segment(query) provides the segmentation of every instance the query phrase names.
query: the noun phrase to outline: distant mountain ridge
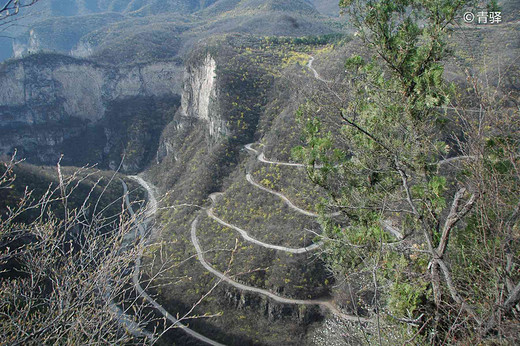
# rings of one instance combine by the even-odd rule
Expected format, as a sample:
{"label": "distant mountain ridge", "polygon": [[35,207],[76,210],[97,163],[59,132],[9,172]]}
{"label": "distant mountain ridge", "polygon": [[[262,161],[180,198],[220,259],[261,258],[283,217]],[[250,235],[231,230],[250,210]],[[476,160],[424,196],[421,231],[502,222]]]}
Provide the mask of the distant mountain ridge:
{"label": "distant mountain ridge", "polygon": [[65,2],[60,0],[46,0],[38,2],[31,10],[38,12],[48,17],[73,16],[98,13],[115,12],[125,14],[132,14],[145,15],[162,13],[166,12],[183,13],[193,13],[210,5],[218,0],[137,0],[130,1],[128,0],[70,0]]}
{"label": "distant mountain ridge", "polygon": [[[235,32],[274,36],[294,36],[319,35],[335,32],[327,22],[327,17],[320,14],[311,0],[125,0],[72,0],[65,5],[59,0],[45,0],[28,9],[29,14],[37,14],[39,19],[35,21],[35,16],[29,15],[27,22],[28,29],[17,36],[13,43],[13,50],[15,58],[42,51],[70,54],[84,58],[101,58],[104,62],[113,61],[119,64],[141,62],[149,63],[151,59],[172,59],[181,51],[185,53],[190,49],[181,49],[188,40],[188,46],[202,38],[221,33]],[[159,51],[159,55],[149,53]]]}

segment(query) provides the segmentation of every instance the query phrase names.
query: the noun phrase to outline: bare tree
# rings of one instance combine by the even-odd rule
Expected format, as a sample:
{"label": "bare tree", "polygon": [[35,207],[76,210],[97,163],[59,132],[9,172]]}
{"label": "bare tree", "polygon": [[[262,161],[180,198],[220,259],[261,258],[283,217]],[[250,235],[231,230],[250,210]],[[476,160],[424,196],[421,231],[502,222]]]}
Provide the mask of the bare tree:
{"label": "bare tree", "polygon": [[[166,260],[157,265],[154,260],[142,265],[141,256],[158,245],[149,242],[146,234],[153,212],[145,208],[137,208],[128,196],[136,191],[128,190],[126,182],[122,182],[123,192],[111,186],[118,173],[112,175],[104,187],[96,171],[83,167],[66,174],[58,162],[57,169],[57,183],[51,183],[41,197],[36,198],[27,188],[21,196],[8,195],[16,184],[15,168],[19,163],[14,156],[2,163],[4,171],[0,176],[0,196],[9,200],[4,210],[0,210],[0,277],[0,344],[16,345],[21,344],[152,344],[171,328],[184,328],[183,321],[216,316],[211,314],[195,315],[194,310],[217,287],[219,280],[187,311],[174,317],[147,293],[158,275],[171,284],[183,279],[163,276],[174,267],[182,265],[185,261]],[[91,186],[85,199],[77,198],[81,184]],[[188,334],[196,338],[208,339],[186,328]],[[145,277],[144,272],[154,272],[154,277]],[[104,199],[104,194],[117,197]]]}
{"label": "bare tree", "polygon": [[2,2],[0,2],[0,31],[3,31],[12,26],[17,24],[13,23],[24,16],[20,13],[22,13],[22,9],[29,7],[35,4],[41,0],[5,0]]}
{"label": "bare tree", "polygon": [[[70,197],[90,173],[86,173],[86,169],[80,169],[71,176],[65,176],[58,165],[59,184],[50,186],[38,201],[33,201],[32,194],[27,190],[15,205],[9,205],[0,219],[0,273],[2,280],[0,287],[0,337],[3,342],[11,345],[56,343],[77,344],[106,343],[122,343],[134,340],[153,341],[152,333],[146,332],[144,328],[151,318],[143,312],[145,305],[132,297],[131,275],[134,262],[142,251],[144,242],[136,241],[134,221],[126,212],[121,202],[121,213],[105,216],[106,205],[100,212],[89,213],[90,203],[97,185],[93,186],[83,205],[72,209]],[[5,170],[0,181],[1,189],[10,189],[15,179],[13,172],[15,164],[14,159],[4,165]],[[36,212],[36,216],[27,216],[31,221],[20,222],[29,212]],[[131,310],[131,317],[122,310]]]}

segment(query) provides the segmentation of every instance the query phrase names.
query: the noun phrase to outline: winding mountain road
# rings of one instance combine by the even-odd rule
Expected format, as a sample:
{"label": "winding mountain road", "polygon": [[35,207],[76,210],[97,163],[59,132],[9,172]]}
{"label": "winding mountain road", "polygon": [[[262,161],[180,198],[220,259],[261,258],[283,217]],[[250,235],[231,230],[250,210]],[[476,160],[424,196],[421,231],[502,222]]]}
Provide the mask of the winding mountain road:
{"label": "winding mountain road", "polygon": [[[322,300],[306,300],[285,298],[276,295],[266,290],[242,284],[235,281],[215,269],[205,261],[203,251],[196,235],[196,231],[200,215],[191,223],[191,240],[196,250],[198,259],[204,268],[217,277],[238,289],[245,291],[257,293],[268,297],[280,303],[302,305],[319,305],[327,309],[339,317],[345,320],[360,322],[372,322],[372,319],[362,318],[357,316],[345,314],[338,310],[330,301]],[[135,264],[133,276],[134,285],[139,295],[148,301],[166,318],[175,325],[182,327],[182,330],[191,336],[210,345],[219,346],[223,345],[202,335],[188,328],[166,310],[150,296],[146,292],[142,287],[139,281],[139,274],[141,262],[141,256],[139,256]],[[137,179],[133,177],[148,193],[150,207],[146,213],[147,217],[153,216],[157,209],[157,202],[153,194],[153,190],[149,184],[141,178]],[[125,191],[125,202],[132,217],[136,217],[129,200],[126,184],[123,184]],[[136,223],[140,236],[144,239],[146,229],[142,223]],[[306,249],[292,249],[302,251],[298,253],[308,252],[311,247],[316,248],[319,244],[314,244]],[[214,201],[217,194],[213,194],[209,197]],[[291,252],[291,249],[282,247],[281,250]],[[251,238],[254,243],[259,242]],[[229,225],[231,228],[236,229],[236,227]],[[258,244],[262,246],[270,244]]]}
{"label": "winding mountain road", "polygon": [[[304,210],[294,205],[287,197],[282,194],[278,192],[265,187],[254,181],[253,177],[247,172],[246,177],[247,181],[256,187],[262,190],[270,193],[279,197],[291,208],[296,211],[308,216],[314,217],[318,217],[319,215],[315,213]],[[391,224],[388,220],[381,223],[383,229],[390,233],[399,240],[403,240],[404,236],[402,232]],[[263,153],[259,154],[259,152],[251,146],[255,143],[251,143],[244,146],[246,149],[256,155],[257,159],[258,160],[265,163],[273,163],[266,160],[261,160],[264,158]],[[341,215],[341,211],[329,214],[325,214],[326,217],[332,217]],[[288,163],[280,162],[276,162],[275,164],[284,165],[291,165]],[[448,159],[443,161],[447,162],[455,159]],[[396,244],[394,243],[383,243],[386,245]],[[221,224],[227,225],[218,220]],[[357,247],[356,245],[350,244],[352,246]]]}
{"label": "winding mountain road", "polygon": [[326,80],[322,78],[319,74],[312,66],[313,62],[314,62],[315,58],[311,56],[311,57],[307,65],[308,68],[313,72],[314,76],[314,78],[324,83],[330,83],[333,81]]}
{"label": "winding mountain road", "polygon": [[[262,151],[261,153],[257,150],[251,147],[256,143],[251,143],[246,145],[245,146],[246,150],[250,151],[251,152],[256,155],[257,155],[257,160],[264,163],[269,164],[282,166],[297,167],[307,167],[310,165],[307,165],[299,163],[294,163],[279,161],[273,161],[266,159],[264,154]],[[314,165],[313,167],[317,169],[323,168],[323,165]]]}
{"label": "winding mountain road", "polygon": [[469,156],[466,155],[462,156],[458,156],[445,159],[442,160],[436,163],[439,165],[441,165],[453,162],[464,160],[476,160],[477,158],[477,156]]}
{"label": "winding mountain road", "polygon": [[[187,334],[200,341],[213,346],[225,346],[188,328],[172,315],[161,305],[151,297],[147,293],[140,284],[139,277],[141,262],[142,252],[141,252],[135,262],[134,270],[132,278],[135,287],[138,294],[146,300],[168,320],[174,325],[179,327]],[[157,212],[157,201],[154,195],[154,191],[148,183],[140,177],[136,176],[129,177],[135,180],[147,191],[148,197],[148,207],[145,213],[146,218],[150,218]],[[123,185],[125,196],[125,202],[128,210],[132,218],[135,218],[135,214],[131,205],[129,198],[127,185],[123,181]],[[146,229],[144,225],[136,220],[136,226],[139,232],[139,235],[143,241],[145,238]],[[145,220],[146,223],[149,220]]]}
{"label": "winding mountain road", "polygon": [[192,242],[195,247],[199,261],[203,266],[207,270],[220,279],[237,288],[241,290],[260,294],[268,297],[277,302],[286,304],[299,305],[319,305],[324,307],[339,317],[345,320],[360,322],[372,322],[372,320],[352,315],[348,315],[341,312],[336,308],[333,305],[330,301],[320,300],[305,300],[285,298],[276,295],[266,290],[242,284],[235,281],[230,278],[223,273],[213,268],[210,264],[205,261],[202,249],[197,237],[196,232],[200,216],[199,216],[191,223],[191,238]]}
{"label": "winding mountain road", "polygon": [[154,190],[150,184],[140,177],[136,175],[128,177],[138,182],[147,192],[148,199],[147,202],[147,206],[145,212],[145,214],[146,218],[150,218],[154,216],[156,213],[158,209],[158,203],[156,197],[155,199],[155,194]]}
{"label": "winding mountain road", "polygon": [[[196,235],[196,231],[200,215],[191,223],[191,240],[196,250],[198,259],[204,268],[223,281],[241,290],[260,294],[280,303],[302,305],[320,305],[344,320],[359,322],[372,322],[372,320],[342,313],[330,301],[322,300],[303,300],[280,297],[266,290],[238,283],[215,269],[205,261],[201,246]],[[188,328],[172,315],[161,305],[151,297],[147,293],[141,285],[139,279],[142,251],[136,260],[132,279],[137,292],[167,319],[175,325],[181,327],[184,332],[198,340],[213,346],[225,346]],[[212,206],[206,210],[207,215],[220,224],[235,230],[247,241],[262,247],[297,254],[307,253],[320,247],[321,243],[314,244],[303,248],[291,248],[265,243],[253,238],[244,230],[228,223],[214,215],[213,207],[219,192],[209,196],[212,201]],[[144,241],[148,224],[157,211],[158,205],[153,189],[150,184],[138,176],[130,176],[146,190],[148,195],[148,201],[145,213],[145,220],[135,223],[140,237]],[[269,189],[255,182],[249,172],[245,177],[249,183],[262,190],[279,197],[292,209],[304,215],[318,218],[318,214],[302,209],[293,204],[289,199],[279,192]],[[144,333],[150,338],[151,333],[142,331],[138,325],[114,305],[115,312],[129,331],[133,334]],[[303,164],[271,161],[266,159],[263,152],[261,153],[252,148],[253,143],[244,146],[247,150],[257,155],[258,161],[269,164],[293,167],[307,167]],[[127,185],[122,181],[125,195],[125,202],[130,215],[135,219],[135,215],[129,199]],[[313,73],[315,79],[325,83],[332,82],[322,78],[312,66],[315,57],[311,57],[307,66]],[[337,212],[327,216],[341,215]]]}
{"label": "winding mountain road", "polygon": [[[128,314],[119,307],[111,298],[111,293],[112,289],[109,284],[106,294],[105,295],[106,299],[109,300],[109,308],[111,312],[115,317],[119,324],[123,326],[126,330],[129,333],[135,337],[144,337],[150,340],[154,340],[155,338],[154,334],[141,327],[137,322],[135,322],[131,315]],[[125,237],[121,246],[121,250],[129,246],[129,243],[135,241],[135,236],[129,237],[130,238]],[[123,187],[125,196],[128,198],[128,190],[126,185],[123,180],[121,180]]]}
{"label": "winding mountain road", "polygon": [[283,166],[300,167],[306,167],[306,165],[298,163],[279,162],[275,161],[271,161],[266,159],[263,152],[261,153],[257,151],[258,150],[252,148],[252,145],[256,143],[251,143],[244,146],[249,151],[254,153],[258,155],[257,160],[264,163]]}
{"label": "winding mountain road", "polygon": [[292,248],[281,246],[269,244],[258,240],[249,236],[248,232],[238,227],[228,223],[217,217],[213,212],[214,203],[216,202],[216,197],[222,193],[215,193],[209,196],[212,201],[212,206],[206,210],[207,215],[211,218],[216,221],[220,224],[224,226],[232,229],[238,232],[245,240],[249,242],[265,248],[277,250],[295,254],[300,254],[309,252],[315,250],[320,247],[323,243],[317,243],[306,247],[300,248]]}
{"label": "winding mountain road", "polygon": [[[292,248],[270,244],[263,242],[251,237],[248,232],[219,218],[219,217],[215,215],[213,211],[217,196],[223,193],[215,193],[209,196],[213,204],[210,208],[206,210],[208,216],[222,225],[235,230],[247,241],[262,247],[296,254],[300,254],[315,250],[321,246],[322,242],[301,248]],[[246,176],[247,181],[254,186],[262,190],[281,198],[290,208],[304,215],[317,218],[319,215],[315,213],[302,209],[293,204],[286,196],[278,192],[265,187],[255,182],[252,176],[248,173]],[[244,146],[251,152],[257,153],[259,152],[251,147],[253,143]],[[341,215],[340,212],[325,215],[329,217]],[[261,160],[262,156],[258,155],[258,159]]]}
{"label": "winding mountain road", "polygon": [[143,328],[137,323],[133,320],[131,316],[127,314],[118,306],[112,301],[109,305],[110,311],[115,315],[117,320],[129,333],[135,337],[145,337],[150,340],[154,340],[154,335],[150,332]]}
{"label": "winding mountain road", "polygon": [[246,176],[246,180],[254,186],[264,191],[274,195],[280,198],[292,209],[298,212],[307,216],[314,217],[318,217],[319,215],[315,213],[308,211],[302,209],[293,204],[289,199],[282,194],[278,192],[265,187],[255,182],[251,174],[247,173]]}
{"label": "winding mountain road", "polygon": [[[290,208],[300,213],[308,216],[316,218],[320,216],[316,213],[315,213],[302,209],[293,204],[287,197],[282,194],[278,192],[265,187],[254,181],[254,180],[251,174],[247,173],[246,176],[246,180],[253,185],[258,188],[269,193],[277,196],[283,200]],[[331,213],[331,214],[325,214],[326,217],[330,217],[342,215],[340,212]]]}

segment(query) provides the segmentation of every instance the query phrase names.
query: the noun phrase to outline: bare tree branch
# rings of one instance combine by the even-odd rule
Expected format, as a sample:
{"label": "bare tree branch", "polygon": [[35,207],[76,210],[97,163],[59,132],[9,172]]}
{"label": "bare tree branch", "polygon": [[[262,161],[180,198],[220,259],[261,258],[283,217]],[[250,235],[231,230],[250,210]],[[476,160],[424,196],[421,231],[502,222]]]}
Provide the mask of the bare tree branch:
{"label": "bare tree branch", "polygon": [[463,197],[466,192],[466,188],[462,188],[455,193],[449,215],[447,216],[439,245],[437,249],[437,253],[440,258],[442,258],[447,246],[450,233],[454,225],[466,215],[470,211],[474,204],[476,199],[476,194],[471,195],[470,199],[466,203],[463,208],[459,212],[459,205]]}

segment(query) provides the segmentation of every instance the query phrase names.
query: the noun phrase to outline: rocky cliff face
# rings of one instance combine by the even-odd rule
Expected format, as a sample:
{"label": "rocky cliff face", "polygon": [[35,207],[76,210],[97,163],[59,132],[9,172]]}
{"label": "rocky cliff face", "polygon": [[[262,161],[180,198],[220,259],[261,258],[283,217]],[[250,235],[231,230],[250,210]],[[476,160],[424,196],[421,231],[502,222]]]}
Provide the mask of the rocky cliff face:
{"label": "rocky cliff face", "polygon": [[[113,169],[119,164],[120,156],[125,152],[127,159],[124,168],[130,171],[142,168],[154,153],[153,144],[140,142],[147,136],[157,145],[160,132],[178,104],[181,85],[182,70],[176,63],[162,62],[118,68],[107,67],[83,60],[52,54],[38,54],[27,58],[6,63],[0,66],[0,153],[9,155],[15,148],[30,161],[37,163],[54,163],[61,154],[65,154],[65,160],[72,164],[98,162]],[[70,144],[81,145],[83,140],[94,141],[94,146],[83,152],[77,147],[71,149]],[[129,146],[150,147],[151,153],[141,152],[143,148],[135,149]]]}
{"label": "rocky cliff face", "polygon": [[192,125],[199,122],[203,124],[205,131],[209,146],[220,138],[230,135],[230,130],[226,124],[226,120],[222,113],[219,98],[220,91],[216,72],[217,66],[216,60],[208,53],[203,59],[194,59],[191,64],[187,65],[184,71],[183,85],[181,105],[173,121],[163,135],[157,155],[157,162],[171,154],[176,161],[175,151],[181,144],[184,133],[188,132]]}
{"label": "rocky cliff face", "polygon": [[181,116],[194,117],[202,120],[206,122],[208,127],[208,131],[211,138],[215,139],[222,135],[228,135],[229,131],[222,117],[218,102],[218,94],[216,70],[217,66],[216,61],[208,54],[199,66],[187,66],[184,76],[184,85],[181,104]]}

